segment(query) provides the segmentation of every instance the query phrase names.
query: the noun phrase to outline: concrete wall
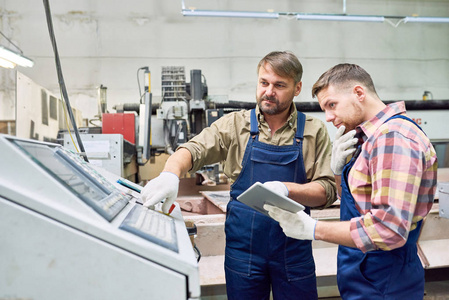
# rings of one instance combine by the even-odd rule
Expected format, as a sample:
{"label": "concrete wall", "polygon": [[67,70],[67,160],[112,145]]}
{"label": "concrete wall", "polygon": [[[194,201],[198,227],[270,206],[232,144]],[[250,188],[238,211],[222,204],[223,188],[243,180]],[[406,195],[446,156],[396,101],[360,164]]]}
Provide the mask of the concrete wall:
{"label": "concrete wall", "polygon": [[[401,24],[395,27],[388,23],[298,21],[293,18],[284,17],[278,20],[186,17],[181,16],[181,0],[133,0],[123,1],[101,0],[50,1],[55,33],[62,64],[63,72],[72,105],[81,109],[84,117],[92,118],[97,112],[97,88],[101,83],[108,88],[108,109],[119,103],[139,102],[137,68],[148,66],[152,74],[152,87],[155,100],[160,99],[161,66],[185,66],[187,73],[192,69],[201,69],[206,78],[211,98],[255,101],[256,65],[264,55],[273,50],[290,50],[297,54],[304,66],[303,91],[295,101],[311,101],[310,88],[323,71],[338,63],[347,62],[359,64],[371,73],[381,98],[385,100],[420,100],[424,90],[431,90],[435,99],[449,99],[449,24]],[[59,95],[59,89],[54,60],[42,1],[28,0],[0,0],[0,30],[22,49],[24,54],[36,61],[33,68],[18,68],[20,72]],[[203,0],[186,0],[186,6],[201,9],[264,11],[271,9],[278,12],[343,13],[343,2],[334,0],[263,0],[259,1],[241,0],[207,1]],[[381,0],[377,1],[361,0],[347,2],[347,13],[364,15],[439,16],[449,17],[449,0]],[[13,96],[14,71],[2,69],[0,73],[0,117],[8,118]],[[0,44],[12,48],[4,38],[0,36]]]}

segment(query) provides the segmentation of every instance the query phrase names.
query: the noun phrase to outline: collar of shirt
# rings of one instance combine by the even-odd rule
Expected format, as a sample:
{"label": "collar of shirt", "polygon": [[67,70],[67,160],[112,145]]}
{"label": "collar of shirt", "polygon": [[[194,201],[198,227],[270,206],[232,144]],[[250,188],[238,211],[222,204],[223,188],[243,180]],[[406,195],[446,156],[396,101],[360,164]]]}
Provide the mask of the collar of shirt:
{"label": "collar of shirt", "polygon": [[[288,126],[292,129],[296,129],[296,126],[297,110],[295,105],[292,101],[290,108],[290,114],[285,124],[282,128],[286,126]],[[268,129],[266,130],[270,131],[268,124],[265,120],[264,116],[261,112],[259,108],[259,105],[256,105],[256,115],[259,122],[259,131],[263,128]]]}
{"label": "collar of shirt", "polygon": [[388,105],[374,117],[370,120],[363,123],[356,128],[357,133],[356,134],[356,138],[362,139],[365,141],[372,136],[381,125],[389,118],[395,115],[402,114],[406,112],[404,100],[399,102],[395,102]]}

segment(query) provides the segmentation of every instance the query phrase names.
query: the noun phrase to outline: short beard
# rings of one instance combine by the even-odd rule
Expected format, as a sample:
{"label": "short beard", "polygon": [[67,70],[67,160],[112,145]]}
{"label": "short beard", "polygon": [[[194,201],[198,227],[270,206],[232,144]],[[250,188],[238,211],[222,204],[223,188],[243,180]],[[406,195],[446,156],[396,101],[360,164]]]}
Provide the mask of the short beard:
{"label": "short beard", "polygon": [[[262,98],[258,99],[257,103],[261,112],[268,115],[275,115],[283,112],[290,107],[290,103],[286,103],[286,105],[282,106],[280,105],[278,100],[276,98],[263,96]],[[262,104],[263,100],[268,100],[276,104],[272,107],[264,107]]]}
{"label": "short beard", "polygon": [[346,126],[345,133],[346,133],[354,129],[358,126],[364,122],[363,117],[363,110],[359,104],[355,103],[353,103],[352,106],[354,110],[354,112],[352,116],[348,119],[346,120],[344,125]]}

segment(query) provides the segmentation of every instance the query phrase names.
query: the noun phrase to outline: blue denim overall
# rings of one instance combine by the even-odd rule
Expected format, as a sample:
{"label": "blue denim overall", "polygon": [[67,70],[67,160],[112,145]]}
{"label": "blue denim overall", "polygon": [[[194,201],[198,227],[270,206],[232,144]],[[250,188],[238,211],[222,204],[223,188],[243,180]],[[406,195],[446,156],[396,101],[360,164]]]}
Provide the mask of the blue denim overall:
{"label": "blue denim overall", "polygon": [[[389,251],[376,250],[364,253],[357,248],[353,248],[339,245],[337,265],[337,278],[338,286],[342,299],[405,299],[409,300],[418,299],[422,300],[424,296],[424,271],[417,253],[417,242],[422,222],[420,221],[415,229],[410,232],[406,244],[399,248]],[[360,151],[360,145],[354,156],[348,164],[344,166],[342,177],[342,192],[340,210],[340,217],[341,221],[347,221],[354,217],[361,216],[356,207],[354,198],[349,190],[348,183],[348,174],[355,162]],[[405,119],[415,124],[411,119],[401,115],[397,115],[388,119],[386,122],[395,118],[400,118]]]}
{"label": "blue denim overall", "polygon": [[311,241],[302,241],[286,237],[279,223],[236,200],[239,195],[254,183],[258,181],[262,183],[275,180],[286,182],[306,183],[307,179],[303,164],[302,143],[306,116],[298,111],[297,131],[292,145],[276,146],[263,143],[258,140],[259,134],[257,117],[254,108],[251,112],[251,136],[247,144],[242,164],[242,171],[237,179],[231,187],[231,200],[228,205],[225,225],[226,239],[225,266],[227,293],[228,299],[248,300],[252,299],[257,300],[269,299],[271,285],[274,299],[317,299],[315,265],[312,254]]}

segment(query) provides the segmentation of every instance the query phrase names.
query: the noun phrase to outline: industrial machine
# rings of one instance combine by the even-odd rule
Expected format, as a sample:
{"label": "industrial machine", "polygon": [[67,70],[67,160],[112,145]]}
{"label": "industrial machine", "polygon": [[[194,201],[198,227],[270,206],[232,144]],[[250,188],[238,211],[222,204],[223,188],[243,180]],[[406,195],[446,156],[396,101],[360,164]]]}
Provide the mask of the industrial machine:
{"label": "industrial machine", "polygon": [[170,154],[181,144],[187,141],[200,132],[206,126],[206,110],[210,104],[207,100],[207,85],[201,70],[190,70],[191,83],[187,82],[184,67],[180,66],[167,66],[162,68],[161,77],[161,88],[162,98],[159,104],[152,104],[151,97],[151,89],[146,89],[149,94],[150,101],[145,101],[145,113],[140,106],[139,117],[145,119],[139,123],[144,127],[140,129],[140,134],[145,134],[141,129],[151,128],[146,132],[151,135],[147,143],[143,142],[143,148],[151,148],[151,153],[146,157],[160,153],[166,153]]}
{"label": "industrial machine", "polygon": [[[137,168],[135,162],[135,151],[136,153],[135,145],[127,141],[122,134],[108,134],[80,133],[80,137],[84,145],[86,153],[91,164],[101,167],[107,171],[133,181],[135,181],[134,177],[137,172]],[[68,149],[76,152],[75,144],[73,142],[69,133],[64,133],[63,138],[63,146]]]}
{"label": "industrial machine", "polygon": [[198,267],[194,251],[178,206],[170,217],[152,209],[145,209],[139,202],[140,194],[117,183],[122,178],[86,162],[76,154],[58,144],[18,138],[0,134],[0,164],[2,168],[0,175],[0,235],[1,242],[0,285],[0,298],[9,299],[133,299],[200,299],[200,289]]}
{"label": "industrial machine", "polygon": [[[186,79],[185,68],[181,66],[164,66],[161,72],[161,102],[153,104],[151,90],[151,78],[148,67],[140,68],[145,70],[147,84],[141,97],[140,103],[126,103],[114,106],[116,113],[103,114],[102,133],[118,133],[125,134],[129,133],[131,126],[119,126],[124,115],[136,117],[135,137],[135,150],[138,166],[144,166],[149,159],[163,153],[172,154],[178,146],[187,141],[202,131],[207,126],[224,114],[213,107],[216,105],[207,99],[208,90],[205,77],[201,70],[195,69],[190,71],[190,83]],[[219,183],[218,165],[205,166],[204,173],[211,173],[208,182]],[[141,181],[151,179],[140,176]],[[119,121],[110,122],[114,118]]]}

